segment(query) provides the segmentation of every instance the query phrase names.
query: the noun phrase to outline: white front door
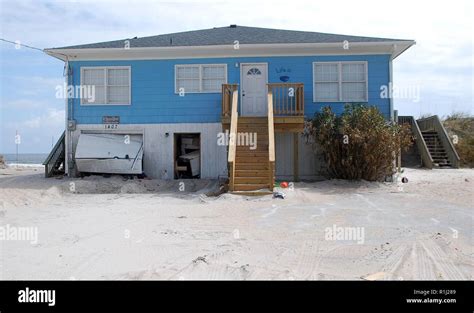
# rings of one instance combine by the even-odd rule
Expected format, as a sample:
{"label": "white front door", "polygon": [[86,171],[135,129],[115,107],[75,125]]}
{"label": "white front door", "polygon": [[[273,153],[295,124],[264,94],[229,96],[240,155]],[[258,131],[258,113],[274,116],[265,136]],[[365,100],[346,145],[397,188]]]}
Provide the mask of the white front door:
{"label": "white front door", "polygon": [[241,86],[241,115],[246,116],[265,116],[267,112],[266,94],[267,88],[266,86],[267,82],[267,63],[257,63],[255,64],[242,64],[241,69],[241,79],[242,77]]}

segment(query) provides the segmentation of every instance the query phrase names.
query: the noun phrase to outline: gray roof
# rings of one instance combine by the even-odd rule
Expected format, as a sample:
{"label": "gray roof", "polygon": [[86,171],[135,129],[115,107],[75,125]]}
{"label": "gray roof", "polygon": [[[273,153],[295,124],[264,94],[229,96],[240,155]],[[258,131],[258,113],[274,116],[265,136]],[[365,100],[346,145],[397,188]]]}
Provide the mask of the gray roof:
{"label": "gray roof", "polygon": [[127,38],[120,40],[96,43],[54,48],[55,49],[75,49],[98,48],[123,48],[125,39],[130,41],[130,47],[164,47],[187,46],[230,45],[232,45],[236,40],[241,44],[266,44],[289,43],[331,43],[342,42],[346,40],[350,42],[372,42],[395,41],[405,41],[400,39],[377,38],[313,32],[272,29],[231,25],[231,26],[200,30],[190,31],[137,38]]}

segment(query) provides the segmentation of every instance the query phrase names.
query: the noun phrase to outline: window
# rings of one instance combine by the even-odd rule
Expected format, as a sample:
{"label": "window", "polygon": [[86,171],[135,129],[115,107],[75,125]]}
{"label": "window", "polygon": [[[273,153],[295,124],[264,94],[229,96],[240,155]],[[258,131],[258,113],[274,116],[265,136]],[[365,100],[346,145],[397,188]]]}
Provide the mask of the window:
{"label": "window", "polygon": [[367,62],[313,62],[313,102],[363,102],[367,101]]}
{"label": "window", "polygon": [[[90,88],[87,86],[94,86],[94,97],[81,97],[81,104],[86,105],[131,105],[130,67],[81,67],[81,84],[82,88]],[[84,92],[84,96],[88,94],[88,92]]]}
{"label": "window", "polygon": [[252,75],[261,75],[261,71],[257,68],[251,68],[247,73],[247,75],[251,76]]}
{"label": "window", "polygon": [[182,92],[187,93],[210,93],[221,92],[221,85],[227,83],[227,68],[226,64],[195,64],[191,65],[175,65],[175,92],[178,93]]}

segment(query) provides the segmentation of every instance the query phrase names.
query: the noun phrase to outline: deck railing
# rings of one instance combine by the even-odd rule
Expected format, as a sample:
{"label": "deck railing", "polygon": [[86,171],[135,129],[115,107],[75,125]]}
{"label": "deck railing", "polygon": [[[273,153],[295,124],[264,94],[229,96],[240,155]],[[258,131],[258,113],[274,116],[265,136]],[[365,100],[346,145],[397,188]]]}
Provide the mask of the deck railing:
{"label": "deck railing", "polygon": [[233,92],[238,90],[238,84],[223,84],[222,87],[222,116],[225,117],[230,117],[231,115],[231,108],[232,104]]}
{"label": "deck railing", "polygon": [[[304,116],[304,83],[268,83],[268,92],[272,93],[273,103],[273,112],[274,116]],[[231,107],[233,90],[234,91],[238,90],[239,86],[238,84],[222,84],[222,117],[228,118],[231,117]]]}
{"label": "deck railing", "polygon": [[304,83],[268,83],[268,92],[272,94],[273,98],[273,112],[275,116],[304,116]]}

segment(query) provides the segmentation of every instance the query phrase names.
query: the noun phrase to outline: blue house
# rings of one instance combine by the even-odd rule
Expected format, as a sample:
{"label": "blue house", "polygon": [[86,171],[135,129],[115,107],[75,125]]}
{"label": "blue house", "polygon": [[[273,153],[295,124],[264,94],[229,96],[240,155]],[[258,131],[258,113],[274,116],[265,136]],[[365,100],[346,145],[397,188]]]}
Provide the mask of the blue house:
{"label": "blue house", "polygon": [[[170,179],[188,177],[212,178],[229,177],[229,189],[236,191],[249,191],[267,188],[272,189],[275,178],[292,180],[317,178],[324,165],[311,144],[307,144],[301,137],[305,119],[309,119],[324,106],[330,105],[335,112],[342,112],[345,103],[365,103],[377,106],[387,119],[393,119],[394,110],[391,98],[381,96],[381,89],[392,84],[392,61],[416,42],[409,40],[351,36],[312,32],[281,30],[230,25],[225,27],[57,48],[45,49],[46,53],[66,62],[66,84],[75,88],[95,87],[88,98],[87,92],[66,99],[67,122],[65,136],[66,172],[73,176],[85,169],[89,171],[107,166],[99,163],[107,158],[128,160],[136,171],[143,171],[149,177]],[[137,144],[124,156],[111,152],[123,149],[114,144],[124,139]]]}

